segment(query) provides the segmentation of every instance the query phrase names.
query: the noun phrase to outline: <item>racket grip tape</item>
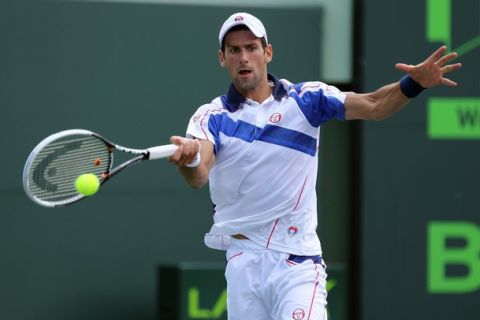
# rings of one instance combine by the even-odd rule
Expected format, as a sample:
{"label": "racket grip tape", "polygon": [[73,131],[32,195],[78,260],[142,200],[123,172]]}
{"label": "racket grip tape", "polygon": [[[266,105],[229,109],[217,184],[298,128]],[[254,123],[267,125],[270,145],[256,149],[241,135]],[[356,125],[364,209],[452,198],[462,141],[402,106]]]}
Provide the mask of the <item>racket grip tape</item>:
{"label": "racket grip tape", "polygon": [[174,154],[178,148],[178,146],[174,144],[170,144],[168,145],[159,146],[148,148],[147,150],[149,153],[149,160],[161,159],[162,158],[168,157]]}

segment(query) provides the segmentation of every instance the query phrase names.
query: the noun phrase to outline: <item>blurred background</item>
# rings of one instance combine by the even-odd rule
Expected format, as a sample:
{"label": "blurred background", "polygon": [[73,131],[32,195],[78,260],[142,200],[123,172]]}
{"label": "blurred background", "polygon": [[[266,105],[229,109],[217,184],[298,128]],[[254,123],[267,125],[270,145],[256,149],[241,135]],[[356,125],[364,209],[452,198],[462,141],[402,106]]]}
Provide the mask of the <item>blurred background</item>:
{"label": "blurred background", "polygon": [[140,148],[167,143],[172,134],[184,134],[189,119],[197,107],[226,92],[230,79],[217,62],[218,32],[223,21],[234,11],[247,11],[259,17],[266,26],[275,53],[269,72],[293,82],[321,80],[347,91],[368,92],[403,76],[393,66],[398,62],[418,64],[442,44],[458,52],[464,67],[450,77],[460,83],[457,88],[436,88],[425,91],[396,116],[383,122],[331,122],[322,127],[318,184],[319,233],[329,273],[329,318],[335,320],[350,319],[454,319],[476,319],[480,292],[480,216],[478,201],[480,118],[480,50],[480,0],[409,0],[390,2],[380,0],[214,1],[164,1],[0,0],[0,132],[2,175],[0,190],[0,320],[81,320],[226,319],[223,272],[224,252],[207,249],[202,241],[212,222],[208,188],[191,190],[167,160],[153,161],[131,168],[109,182],[96,196],[69,207],[50,209],[40,207],[26,198],[21,181],[23,165],[32,148],[47,135],[68,128],[82,128],[95,131],[124,146]]}

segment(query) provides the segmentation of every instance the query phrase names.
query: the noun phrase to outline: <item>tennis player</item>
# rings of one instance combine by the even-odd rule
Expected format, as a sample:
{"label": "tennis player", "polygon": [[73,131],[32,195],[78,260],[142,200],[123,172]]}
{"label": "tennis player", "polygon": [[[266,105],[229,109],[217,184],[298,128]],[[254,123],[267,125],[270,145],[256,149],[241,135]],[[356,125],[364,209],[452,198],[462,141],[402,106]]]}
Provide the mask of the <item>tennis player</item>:
{"label": "tennis player", "polygon": [[224,22],[219,33],[219,63],[229,74],[232,80],[227,93],[199,107],[190,120],[187,131],[187,137],[173,136],[170,141],[180,147],[170,159],[193,188],[200,188],[208,182],[214,207],[213,226],[205,238],[206,245],[215,249],[226,250],[226,267],[228,320],[254,319],[259,320],[326,319],[326,268],[319,239],[316,232],[317,222],[317,202],[315,190],[317,173],[319,134],[321,125],[333,119],[342,120],[358,119],[382,120],[398,112],[412,99],[425,89],[439,85],[456,86],[455,82],[443,76],[461,67],[461,63],[447,64],[456,57],[456,53],[446,53],[447,47],[441,47],[419,65],[397,64],[396,68],[406,74],[401,80],[365,94],[347,93],[321,82],[292,83],[287,80],[277,78],[267,72],[267,66],[272,61],[273,51],[262,21],[247,13],[235,13]]}

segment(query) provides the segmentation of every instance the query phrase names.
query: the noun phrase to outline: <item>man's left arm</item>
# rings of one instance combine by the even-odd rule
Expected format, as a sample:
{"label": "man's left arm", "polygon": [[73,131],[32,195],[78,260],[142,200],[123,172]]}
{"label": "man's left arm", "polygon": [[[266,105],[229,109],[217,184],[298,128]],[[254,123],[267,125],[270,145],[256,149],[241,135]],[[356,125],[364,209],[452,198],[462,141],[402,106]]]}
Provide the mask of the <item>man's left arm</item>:
{"label": "man's left arm", "polygon": [[395,68],[407,74],[398,82],[384,86],[373,92],[364,94],[356,94],[354,93],[347,95],[345,102],[345,119],[350,120],[354,119],[371,120],[382,120],[389,117],[399,111],[413,98],[425,89],[431,88],[439,85],[456,86],[456,82],[444,77],[444,75],[461,67],[461,63],[447,64],[457,57],[457,53],[453,52],[445,54],[447,47],[442,46],[424,61],[416,65],[410,65],[402,63],[397,63]]}

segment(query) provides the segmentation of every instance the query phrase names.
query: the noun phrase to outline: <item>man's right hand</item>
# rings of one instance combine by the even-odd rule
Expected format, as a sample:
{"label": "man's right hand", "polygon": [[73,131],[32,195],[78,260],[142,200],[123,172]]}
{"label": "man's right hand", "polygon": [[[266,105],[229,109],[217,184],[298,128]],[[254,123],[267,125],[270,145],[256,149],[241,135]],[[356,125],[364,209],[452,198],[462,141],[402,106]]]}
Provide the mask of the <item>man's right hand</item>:
{"label": "man's right hand", "polygon": [[179,146],[177,150],[168,160],[178,166],[185,166],[193,162],[197,156],[197,154],[200,150],[200,144],[199,140],[189,139],[179,136],[173,136],[170,138],[170,142],[178,146]]}

